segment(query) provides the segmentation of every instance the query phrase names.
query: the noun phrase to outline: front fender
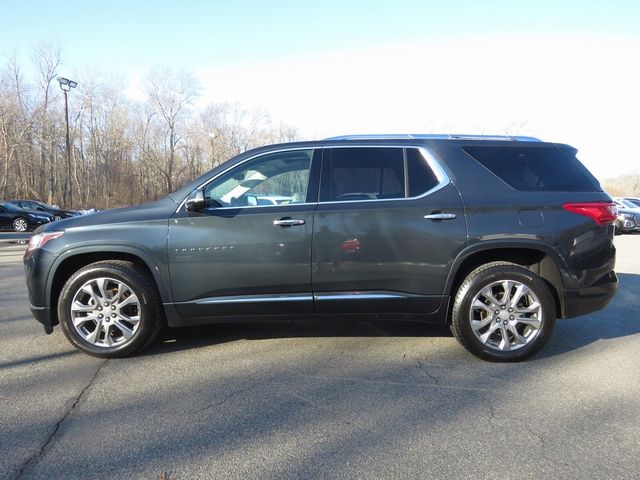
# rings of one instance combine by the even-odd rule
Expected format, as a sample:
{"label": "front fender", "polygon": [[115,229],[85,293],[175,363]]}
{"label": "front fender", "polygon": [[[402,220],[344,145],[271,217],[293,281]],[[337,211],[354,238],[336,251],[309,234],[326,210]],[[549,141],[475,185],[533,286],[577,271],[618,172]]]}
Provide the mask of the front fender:
{"label": "front fender", "polygon": [[51,296],[53,291],[54,281],[57,272],[61,265],[71,258],[82,255],[93,254],[97,255],[101,259],[105,259],[109,258],[109,254],[114,254],[114,258],[118,258],[118,256],[123,254],[133,256],[139,258],[147,267],[153,276],[163,303],[168,303],[173,302],[173,300],[168,271],[166,264],[166,248],[163,254],[164,263],[153,257],[150,252],[136,246],[124,244],[120,245],[116,244],[90,244],[92,245],[73,247],[68,249],[59,254],[51,265],[47,279],[46,286],[47,298],[51,299],[48,304],[53,305]]}

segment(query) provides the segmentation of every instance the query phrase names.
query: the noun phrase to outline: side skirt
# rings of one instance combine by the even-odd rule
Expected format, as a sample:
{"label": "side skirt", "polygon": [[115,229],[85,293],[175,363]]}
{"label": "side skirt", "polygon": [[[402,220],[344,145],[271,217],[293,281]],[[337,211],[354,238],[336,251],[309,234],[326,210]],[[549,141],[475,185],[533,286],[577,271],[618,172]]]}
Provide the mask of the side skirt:
{"label": "side skirt", "polygon": [[300,314],[260,315],[226,315],[186,317],[179,314],[173,303],[163,304],[168,326],[172,328],[214,324],[239,323],[279,322],[335,320],[348,321],[364,321],[369,320],[392,321],[405,321],[440,325],[446,323],[449,298],[444,296],[439,308],[430,314],[400,313],[324,313]]}

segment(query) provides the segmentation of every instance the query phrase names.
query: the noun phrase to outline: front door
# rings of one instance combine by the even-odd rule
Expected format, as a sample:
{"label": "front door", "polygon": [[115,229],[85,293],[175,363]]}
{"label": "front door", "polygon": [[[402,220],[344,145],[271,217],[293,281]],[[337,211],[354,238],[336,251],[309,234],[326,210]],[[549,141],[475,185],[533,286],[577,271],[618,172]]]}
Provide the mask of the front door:
{"label": "front door", "polygon": [[312,164],[319,162],[320,151],[315,159],[313,149],[295,149],[262,155],[240,164],[204,186],[206,209],[201,212],[187,212],[184,207],[170,220],[168,241],[169,263],[172,287],[178,313],[187,316],[207,317],[212,316],[280,314],[285,313],[313,313],[313,301],[310,278],[313,223],[313,212],[317,205],[317,187],[309,188],[310,183],[318,182],[317,175],[310,175]]}

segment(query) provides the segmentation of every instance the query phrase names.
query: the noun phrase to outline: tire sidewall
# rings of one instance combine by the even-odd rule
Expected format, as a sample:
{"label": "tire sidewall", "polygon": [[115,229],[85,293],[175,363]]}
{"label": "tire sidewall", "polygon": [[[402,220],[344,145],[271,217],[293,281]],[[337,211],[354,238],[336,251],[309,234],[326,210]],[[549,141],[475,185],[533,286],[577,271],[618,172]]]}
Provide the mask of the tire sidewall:
{"label": "tire sidewall", "polygon": [[[542,279],[522,267],[500,265],[481,273],[469,283],[465,282],[458,297],[463,297],[454,307],[454,321],[458,322],[458,327],[465,339],[468,347],[473,353],[482,358],[497,361],[519,361],[534,355],[546,344],[552,334],[556,316],[555,301],[551,292]],[[503,352],[492,349],[483,344],[475,335],[471,327],[469,315],[473,298],[484,288],[492,283],[505,280],[514,280],[524,284],[531,289],[538,298],[542,306],[543,318],[539,333],[533,341],[516,350]]]}
{"label": "tire sidewall", "polygon": [[[141,284],[141,282],[128,272],[115,268],[104,266],[90,266],[75,273],[66,283],[62,289],[58,304],[58,317],[64,333],[71,343],[82,351],[94,356],[105,357],[116,357],[125,356],[134,352],[145,344],[153,332],[157,306],[153,302],[145,288]],[[128,285],[140,301],[140,324],[132,339],[124,344],[114,347],[98,347],[88,342],[78,333],[73,325],[70,313],[71,304],[77,292],[86,282],[99,277],[109,277],[123,282]]]}

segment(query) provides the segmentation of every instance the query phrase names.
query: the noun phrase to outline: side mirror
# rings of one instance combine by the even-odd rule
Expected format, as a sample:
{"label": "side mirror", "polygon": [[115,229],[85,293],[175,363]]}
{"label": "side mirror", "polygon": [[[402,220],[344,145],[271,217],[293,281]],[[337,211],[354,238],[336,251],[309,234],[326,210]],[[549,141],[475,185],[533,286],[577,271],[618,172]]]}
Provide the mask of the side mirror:
{"label": "side mirror", "polygon": [[205,200],[204,193],[202,189],[195,189],[191,194],[187,200],[185,204],[186,210],[190,212],[195,212],[202,211],[205,207]]}

